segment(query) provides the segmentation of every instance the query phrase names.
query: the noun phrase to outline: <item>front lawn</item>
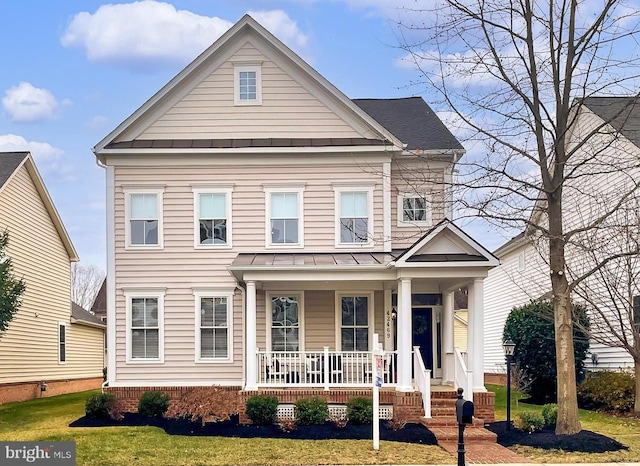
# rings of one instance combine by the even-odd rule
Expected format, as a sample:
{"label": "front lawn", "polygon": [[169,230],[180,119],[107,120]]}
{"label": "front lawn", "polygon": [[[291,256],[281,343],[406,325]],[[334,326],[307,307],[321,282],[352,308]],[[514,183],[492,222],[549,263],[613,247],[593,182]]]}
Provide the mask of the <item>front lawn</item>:
{"label": "front lawn", "polygon": [[84,415],[84,401],[93,391],[82,393],[0,405],[0,440],[9,441],[51,440],[53,441],[77,441],[77,464],[101,466],[132,464],[143,466],[218,465],[265,465],[346,464],[453,464],[455,459],[437,446],[381,441],[381,448],[377,453],[372,449],[372,440],[321,440],[253,439],[170,435],[160,428],[152,427],[129,427],[69,428],[69,424]]}

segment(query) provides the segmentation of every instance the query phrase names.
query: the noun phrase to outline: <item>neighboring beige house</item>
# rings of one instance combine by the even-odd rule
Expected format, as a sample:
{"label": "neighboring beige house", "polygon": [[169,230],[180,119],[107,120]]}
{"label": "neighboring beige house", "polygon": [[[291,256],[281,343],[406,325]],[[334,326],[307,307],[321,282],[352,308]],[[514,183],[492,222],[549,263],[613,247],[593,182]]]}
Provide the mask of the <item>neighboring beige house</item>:
{"label": "neighboring beige house", "polygon": [[76,252],[36,168],[32,156],[27,152],[0,153],[0,231],[9,231],[9,242],[6,252],[12,261],[15,275],[25,281],[26,289],[22,297],[22,305],[10,323],[7,331],[0,335],[0,403],[98,388],[101,384],[104,364],[103,342],[105,326],[91,314],[70,302],[71,291],[70,262],[78,260]]}
{"label": "neighboring beige house", "polygon": [[[108,243],[107,265],[108,391],[129,399],[155,386],[177,395],[188,387],[219,385],[237,389],[241,398],[265,390],[289,404],[298,396],[323,395],[340,404],[355,390],[372,387],[375,333],[384,350],[381,380],[384,403],[431,418],[431,383],[452,394],[455,386],[462,386],[468,399],[475,393],[477,416],[493,420],[493,397],[485,389],[483,377],[483,281],[496,258],[451,222],[451,193],[446,186],[464,149],[421,98],[389,99],[350,99],[247,15],[93,148],[99,164],[106,168]],[[453,290],[469,286],[468,365],[453,345]]]}
{"label": "neighboring beige house", "polygon": [[[640,174],[637,164],[640,154],[640,104],[636,103],[638,97],[591,97],[582,101],[569,136],[569,148],[577,147],[584,139],[584,135],[596,134],[576,155],[575,159],[592,158],[591,164],[577,169],[590,170],[589,176],[578,176],[566,184],[564,199],[565,231],[591,225],[613,206],[619,206],[614,215],[608,217],[597,229],[573,236],[566,249],[567,271],[570,283],[574,277],[583,275],[600,260],[621,253],[628,245],[628,233],[625,226],[630,225],[637,231],[637,208],[640,197],[637,192],[630,194],[621,204],[622,196],[631,192]],[[485,311],[485,352],[484,369],[487,376],[506,372],[502,340],[504,325],[512,308],[549,295],[551,285],[544,243],[530,230],[515,237],[494,251],[502,264],[490,271],[485,283],[484,307]],[[621,261],[613,261],[585,280],[573,293],[572,299],[592,308],[594,304],[603,309],[611,317],[621,325],[615,325],[617,333],[628,336],[628,344],[633,346],[633,333],[630,328],[628,313],[640,314],[640,285],[637,281],[640,265],[637,257],[630,259],[631,269],[626,271]],[[633,368],[633,360],[627,351],[619,347],[603,344],[592,338],[586,367],[593,370]],[[611,330],[600,325],[597,315],[591,313],[592,332],[604,334],[611,341]],[[613,276],[619,285],[606,292],[601,283],[613,283]],[[544,216],[537,213],[538,223],[544,222]]]}

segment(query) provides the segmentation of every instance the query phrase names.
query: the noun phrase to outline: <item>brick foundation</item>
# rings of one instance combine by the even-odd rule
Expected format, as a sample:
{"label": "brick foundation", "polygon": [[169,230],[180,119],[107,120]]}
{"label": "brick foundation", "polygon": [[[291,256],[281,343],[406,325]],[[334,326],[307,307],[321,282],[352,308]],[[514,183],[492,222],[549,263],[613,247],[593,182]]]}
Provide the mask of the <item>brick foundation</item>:
{"label": "brick foundation", "polygon": [[[177,400],[185,393],[195,388],[202,389],[222,389],[229,392],[229,396],[233,397],[238,407],[240,422],[244,424],[250,422],[246,415],[246,402],[251,396],[258,395],[276,396],[280,404],[293,404],[300,399],[318,396],[326,399],[329,404],[346,404],[348,400],[354,397],[364,397],[371,398],[373,392],[369,389],[334,389],[327,391],[320,389],[261,389],[254,391],[245,391],[240,387],[172,387],[151,386],[147,387],[106,387],[104,391],[124,401],[124,412],[136,412],[140,396],[147,391],[161,391],[167,393],[173,401]],[[380,405],[394,405],[394,416],[401,418],[409,422],[419,422],[424,415],[422,403],[422,395],[418,392],[399,392],[392,389],[380,389]],[[474,393],[475,415],[487,422],[492,422],[495,418],[495,394],[491,392],[485,393]],[[451,391],[431,393],[433,397],[450,398],[455,398],[455,392]]]}
{"label": "brick foundation", "polygon": [[11,402],[23,401],[31,399],[48,397],[65,394],[90,390],[100,388],[103,381],[103,377],[91,378],[69,379],[55,381],[45,380],[47,387],[46,391],[41,391],[41,381],[24,382],[18,383],[0,384],[0,404]]}

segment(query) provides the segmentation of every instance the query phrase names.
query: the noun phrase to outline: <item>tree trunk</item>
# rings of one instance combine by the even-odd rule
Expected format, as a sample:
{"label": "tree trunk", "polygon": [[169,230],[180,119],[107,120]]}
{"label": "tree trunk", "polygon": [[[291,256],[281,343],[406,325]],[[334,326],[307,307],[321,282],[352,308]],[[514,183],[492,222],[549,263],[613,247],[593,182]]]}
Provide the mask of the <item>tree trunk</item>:
{"label": "tree trunk", "polygon": [[565,272],[565,263],[561,195],[561,187],[557,192],[548,196],[549,230],[549,260],[553,297],[556,357],[557,373],[557,387],[558,415],[555,434],[573,434],[581,431],[581,427],[578,414],[576,377],[575,372],[572,313],[569,287]]}
{"label": "tree trunk", "polygon": [[640,417],[640,360],[634,360],[635,376],[635,390],[634,411],[634,416]]}

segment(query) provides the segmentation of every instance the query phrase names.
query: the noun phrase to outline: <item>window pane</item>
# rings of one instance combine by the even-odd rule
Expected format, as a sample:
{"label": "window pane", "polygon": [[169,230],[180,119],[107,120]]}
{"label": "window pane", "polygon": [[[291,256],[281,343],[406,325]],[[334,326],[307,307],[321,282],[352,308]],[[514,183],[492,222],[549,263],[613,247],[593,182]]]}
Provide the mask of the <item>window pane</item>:
{"label": "window pane", "polygon": [[200,212],[199,214],[201,219],[226,219],[226,194],[200,194]]}
{"label": "window pane", "polygon": [[292,244],[298,243],[298,219],[285,219],[284,222],[285,229],[284,232],[284,242],[287,243],[294,243]]}
{"label": "window pane", "polygon": [[144,330],[132,330],[132,358],[145,358],[145,343]]}
{"label": "window pane", "polygon": [[145,220],[132,220],[130,225],[131,227],[130,236],[131,234],[131,245],[138,245],[145,244]]}
{"label": "window pane", "polygon": [[285,243],[285,220],[281,219],[277,219],[275,220],[271,220],[271,238],[272,243]]}
{"label": "window pane", "polygon": [[214,357],[214,329],[201,329],[201,358],[210,358]]}
{"label": "window pane", "polygon": [[225,218],[220,220],[199,220],[200,228],[200,244],[227,244],[226,233],[226,222]]}
{"label": "window pane", "polygon": [[59,328],[59,339],[60,343],[65,343],[66,341],[66,326],[62,325],[60,325]]}
{"label": "window pane", "polygon": [[342,326],[350,326],[354,325],[355,321],[355,307],[354,298],[350,297],[343,297],[341,301],[342,301]]}
{"label": "window pane", "polygon": [[285,351],[299,351],[298,328],[286,328],[285,331]]}
{"label": "window pane", "polygon": [[367,242],[368,238],[368,218],[355,218],[354,221],[355,229],[355,233],[354,242],[360,243],[361,242]]}
{"label": "window pane", "polygon": [[355,339],[356,337],[355,350],[358,351],[368,351],[368,328],[355,328]]}
{"label": "window pane", "polygon": [[214,334],[214,357],[219,358],[227,358],[227,335],[228,329],[215,329]]}
{"label": "window pane", "polygon": [[355,297],[355,325],[362,326],[368,326],[368,297]]}
{"label": "window pane", "polygon": [[342,351],[355,351],[354,332],[354,328],[342,328],[341,333],[342,347]]}
{"label": "window pane", "polygon": [[271,214],[272,218],[294,218],[298,216],[298,210],[297,193],[271,193]]}
{"label": "window pane", "polygon": [[341,192],[341,217],[368,217],[367,200],[367,192]]}
{"label": "window pane", "polygon": [[341,218],[341,243],[360,243],[367,242],[368,238],[368,218]]}
{"label": "window pane", "polygon": [[144,298],[133,298],[131,303],[132,311],[132,327],[144,327]]}
{"label": "window pane", "polygon": [[280,328],[272,328],[272,351],[285,351],[285,332],[284,328],[278,327]]}
{"label": "window pane", "polygon": [[227,298],[215,298],[215,316],[214,325],[218,327],[227,325]]}
{"label": "window pane", "polygon": [[144,222],[145,226],[145,240],[144,244],[151,245],[158,244],[158,224],[157,220],[149,220]]}
{"label": "window pane", "polygon": [[131,210],[131,219],[152,219],[157,218],[157,194],[130,194]]}
{"label": "window pane", "polygon": [[295,298],[291,299],[287,299],[287,304],[285,308],[285,324],[288,326],[298,326],[298,303]]}
{"label": "window pane", "polygon": [[145,327],[158,327],[158,305],[157,298],[145,298]]}
{"label": "window pane", "polygon": [[210,327],[214,325],[214,317],[213,302],[213,298],[201,298],[201,327]]}
{"label": "window pane", "polygon": [[159,354],[159,335],[158,330],[145,330],[146,336],[146,358],[158,358]]}

